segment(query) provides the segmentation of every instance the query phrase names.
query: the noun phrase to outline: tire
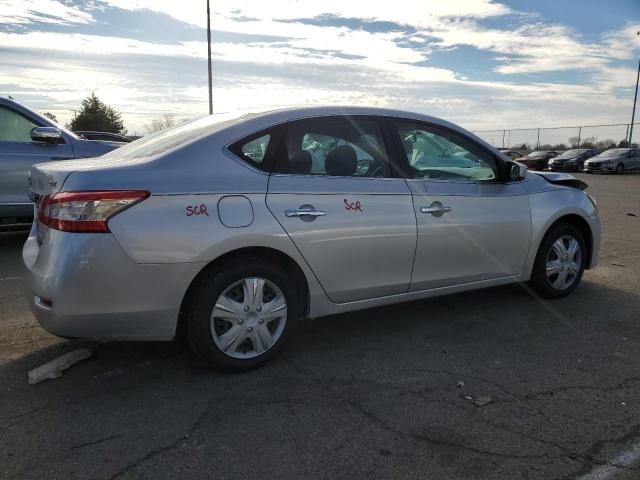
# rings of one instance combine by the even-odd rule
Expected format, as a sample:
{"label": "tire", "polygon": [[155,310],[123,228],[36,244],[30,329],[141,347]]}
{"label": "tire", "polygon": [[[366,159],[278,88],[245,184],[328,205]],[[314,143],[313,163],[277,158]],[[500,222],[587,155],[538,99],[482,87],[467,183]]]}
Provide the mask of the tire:
{"label": "tire", "polygon": [[[299,322],[300,308],[295,285],[283,270],[261,258],[252,256],[225,263],[204,275],[198,282],[188,302],[186,314],[186,334],[188,342],[195,354],[211,366],[222,370],[238,372],[257,368],[267,363],[279,353]],[[252,299],[251,291],[263,292]],[[267,306],[273,301],[272,311],[267,311]],[[223,345],[228,345],[227,351],[223,350]]]}
{"label": "tire", "polygon": [[589,174],[593,174],[593,172],[591,171],[586,171],[585,173]]}
{"label": "tire", "polygon": [[615,170],[615,174],[617,174],[619,175],[624,173],[624,166],[622,163],[618,163]]}
{"label": "tire", "polygon": [[579,162],[576,167],[576,172],[582,172],[584,168],[584,162]]}
{"label": "tire", "polygon": [[[553,226],[547,233],[541,243],[535,259],[530,282],[531,286],[543,298],[556,298],[563,297],[571,293],[579,284],[585,268],[587,259],[587,253],[585,241],[582,233],[575,226],[565,223],[560,223]],[[558,255],[562,249],[555,244],[561,240],[566,252],[569,249],[568,256]],[[568,239],[573,239],[577,243],[578,249],[572,256],[570,251],[572,245]],[[549,274],[547,273],[547,266],[559,268],[559,271]]]}

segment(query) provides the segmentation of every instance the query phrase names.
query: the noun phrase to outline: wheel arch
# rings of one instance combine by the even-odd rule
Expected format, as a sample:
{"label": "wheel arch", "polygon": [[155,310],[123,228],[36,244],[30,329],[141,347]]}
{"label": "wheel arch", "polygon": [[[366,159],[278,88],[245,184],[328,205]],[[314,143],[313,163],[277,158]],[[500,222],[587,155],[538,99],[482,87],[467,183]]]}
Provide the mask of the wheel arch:
{"label": "wheel arch", "polygon": [[176,335],[182,334],[184,330],[185,324],[184,320],[187,307],[192,296],[199,281],[211,271],[226,263],[236,261],[248,256],[257,256],[275,265],[282,267],[286,273],[294,278],[297,286],[297,291],[298,299],[302,307],[301,310],[303,318],[308,318],[310,310],[310,293],[308,281],[302,269],[295,260],[285,253],[274,248],[258,246],[236,248],[223,254],[211,261],[200,270],[190,283],[183,297],[180,307],[176,331]]}

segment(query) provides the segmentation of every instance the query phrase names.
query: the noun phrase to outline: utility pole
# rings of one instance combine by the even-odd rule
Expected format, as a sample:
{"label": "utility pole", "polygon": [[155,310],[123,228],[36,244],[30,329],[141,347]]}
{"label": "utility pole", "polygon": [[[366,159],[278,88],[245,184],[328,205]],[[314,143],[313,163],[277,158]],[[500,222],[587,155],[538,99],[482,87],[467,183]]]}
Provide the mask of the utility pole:
{"label": "utility pole", "polygon": [[209,115],[213,114],[213,108],[212,85],[212,69],[211,46],[211,38],[210,15],[210,9],[209,0],[207,0],[207,32],[208,54],[208,78],[209,100]]}
{"label": "utility pole", "polygon": [[[640,79],[640,59],[638,65],[638,69],[634,99],[633,108],[630,129],[629,134],[628,147],[631,147],[633,131],[636,105],[638,90],[638,83]],[[636,36],[640,36],[640,31],[638,31]]]}

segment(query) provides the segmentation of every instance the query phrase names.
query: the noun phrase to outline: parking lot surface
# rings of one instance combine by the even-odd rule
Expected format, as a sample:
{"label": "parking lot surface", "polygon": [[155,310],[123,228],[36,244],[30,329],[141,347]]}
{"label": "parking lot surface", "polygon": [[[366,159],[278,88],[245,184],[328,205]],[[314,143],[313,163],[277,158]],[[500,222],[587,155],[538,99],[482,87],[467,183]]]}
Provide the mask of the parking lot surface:
{"label": "parking lot surface", "polygon": [[[181,343],[95,343],[59,339],[44,332],[31,315],[22,292],[20,250],[25,234],[0,234],[0,478],[217,478],[376,478],[490,479],[640,478],[640,175],[596,176],[578,174],[598,200],[604,232],[599,267],[585,273],[581,286],[568,298],[552,301],[539,300],[524,286],[501,287],[320,319],[303,328],[277,360],[264,368],[244,374],[228,375],[204,368]],[[61,378],[30,386],[26,372],[81,345],[95,348],[94,357],[69,369]]]}

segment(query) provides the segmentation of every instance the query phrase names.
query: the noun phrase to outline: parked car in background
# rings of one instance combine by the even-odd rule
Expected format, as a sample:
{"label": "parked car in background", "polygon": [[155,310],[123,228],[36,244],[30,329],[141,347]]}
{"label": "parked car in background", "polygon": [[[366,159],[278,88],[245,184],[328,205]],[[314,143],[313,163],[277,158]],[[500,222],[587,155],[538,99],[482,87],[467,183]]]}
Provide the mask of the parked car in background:
{"label": "parked car in background", "polygon": [[0,229],[19,228],[24,225],[29,226],[33,217],[33,204],[29,197],[29,170],[33,164],[51,161],[87,157],[96,157],[123,145],[123,143],[93,141],[82,139],[72,132],[12,100],[0,98]]}
{"label": "parked car in background", "polygon": [[97,159],[39,164],[31,168],[32,190],[40,209],[23,250],[28,298],[37,319],[46,330],[63,337],[94,337],[106,339],[169,340],[182,331],[196,354],[215,367],[243,371],[262,365],[277,354],[300,320],[462,291],[526,281],[545,299],[569,295],[578,285],[584,270],[597,263],[600,229],[595,200],[584,191],[585,183],[563,173],[528,172],[525,166],[509,160],[480,138],[449,122],[421,114],[384,109],[348,107],[314,107],[273,111],[222,122],[211,116],[145,137]]}
{"label": "parked car in background", "polygon": [[88,140],[96,140],[117,142],[124,143],[128,143],[133,140],[125,136],[109,132],[89,131],[74,131],[74,133]]}
{"label": "parked car in background", "polygon": [[586,160],[598,154],[599,152],[593,149],[572,149],[566,151],[563,153],[550,159],[548,163],[548,169],[552,171],[559,170],[582,171]]}
{"label": "parked car in background", "polygon": [[605,151],[598,155],[593,157],[584,163],[584,170],[586,173],[601,172],[613,172],[619,174],[629,171],[640,169],[640,150],[632,148],[613,148]]}
{"label": "parked car in background", "polygon": [[548,162],[549,160],[557,155],[557,152],[553,151],[534,151],[516,160],[521,163],[522,163],[532,170],[543,170],[547,168]]}
{"label": "parked car in background", "polygon": [[523,155],[518,152],[518,151],[510,149],[501,149],[501,152],[513,160],[520,159]]}

